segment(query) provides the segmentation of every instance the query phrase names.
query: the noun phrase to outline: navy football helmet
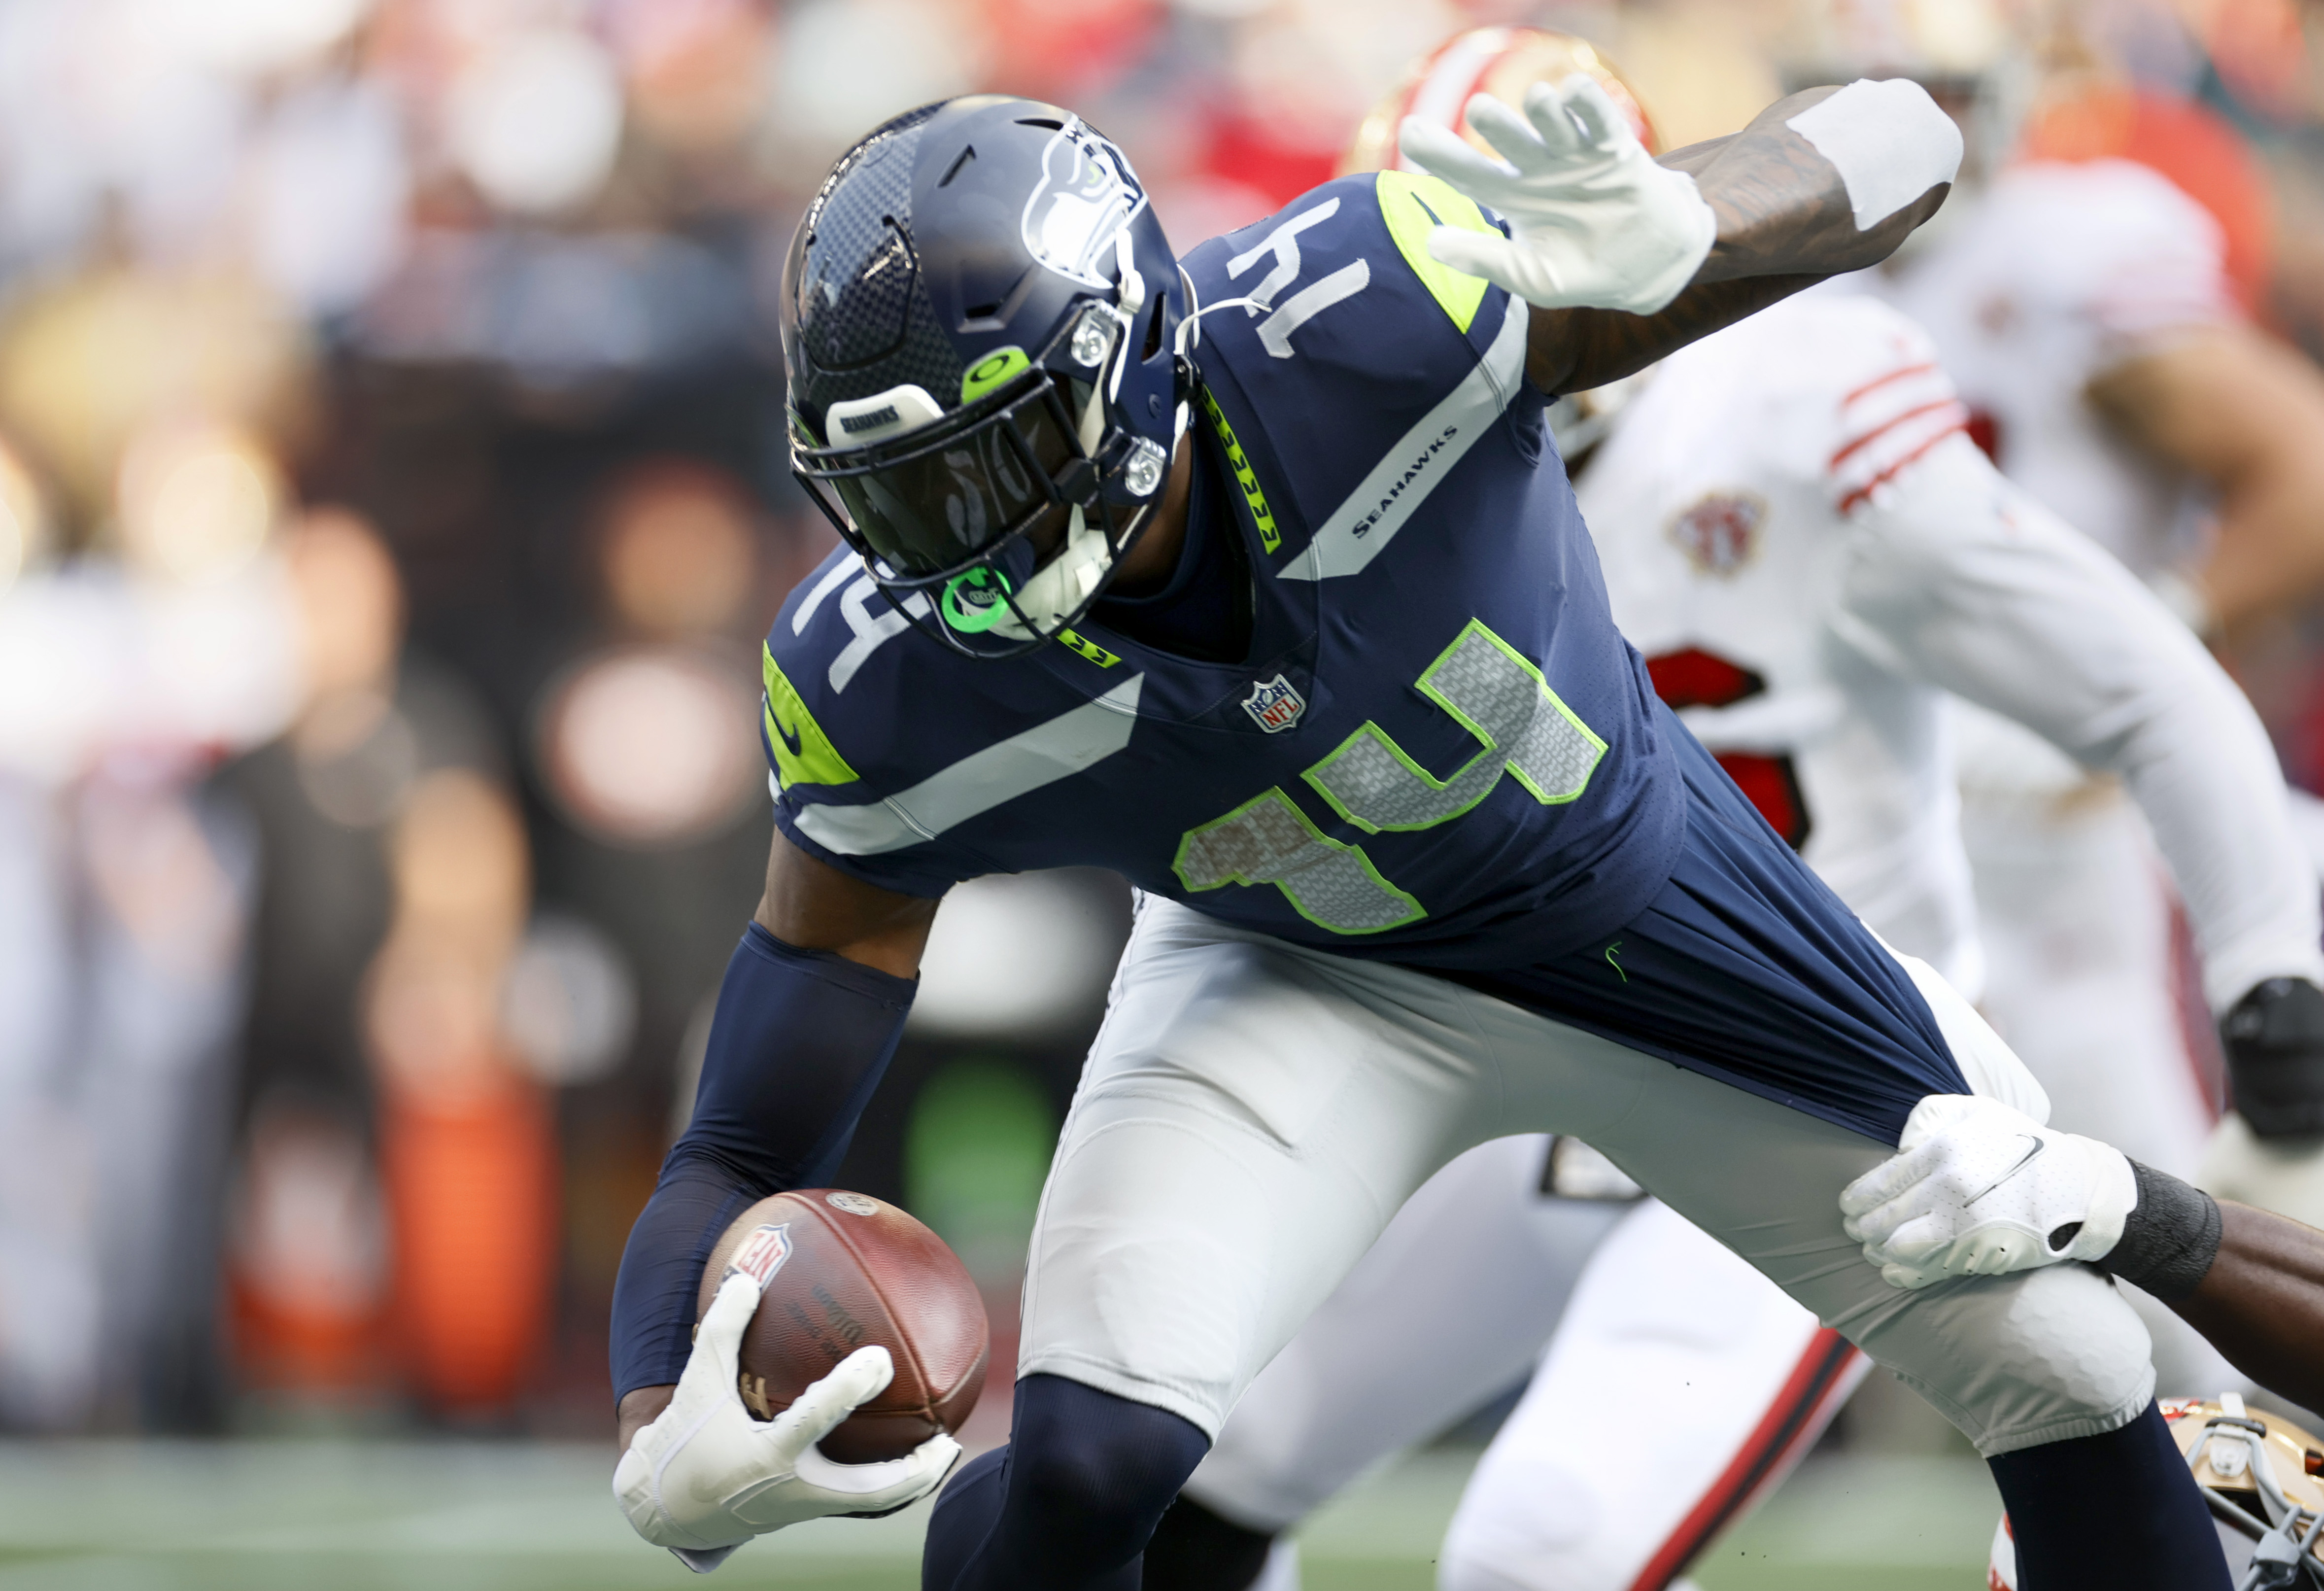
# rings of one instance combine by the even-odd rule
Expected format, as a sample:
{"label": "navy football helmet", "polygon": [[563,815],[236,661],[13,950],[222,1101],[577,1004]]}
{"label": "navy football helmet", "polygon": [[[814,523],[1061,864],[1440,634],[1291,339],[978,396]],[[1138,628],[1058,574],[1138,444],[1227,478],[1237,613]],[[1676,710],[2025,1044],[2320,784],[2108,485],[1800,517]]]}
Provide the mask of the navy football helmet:
{"label": "navy football helmet", "polygon": [[794,471],[898,608],[958,652],[1011,656],[1068,629],[1095,601],[1160,496],[1189,395],[1175,347],[1186,304],[1184,279],[1139,183],[1121,151],[1067,111],[1028,98],[977,95],[917,108],[876,128],[839,160],[802,218],[787,262],[781,317]]}

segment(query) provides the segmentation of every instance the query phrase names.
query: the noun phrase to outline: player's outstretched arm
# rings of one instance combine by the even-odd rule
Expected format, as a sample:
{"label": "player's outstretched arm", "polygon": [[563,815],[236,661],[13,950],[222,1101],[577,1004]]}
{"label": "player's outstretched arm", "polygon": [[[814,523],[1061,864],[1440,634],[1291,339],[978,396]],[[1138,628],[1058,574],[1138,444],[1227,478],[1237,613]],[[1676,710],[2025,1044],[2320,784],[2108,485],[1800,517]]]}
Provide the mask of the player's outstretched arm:
{"label": "player's outstretched arm", "polygon": [[1469,121],[1504,158],[1493,161],[1443,129],[1408,118],[1400,139],[1406,157],[1507,220],[1508,238],[1443,227],[1431,238],[1431,252],[1442,262],[1494,282],[1534,305],[1527,374],[1549,393],[1589,388],[1631,374],[1681,347],[1826,276],[1877,264],[1941,204],[1960,159],[1960,136],[1950,120],[1918,87],[1900,80],[1812,90],[1776,102],[1738,134],[1653,161],[1594,80],[1579,77],[1529,90],[1523,114],[1483,95],[1470,101]]}
{"label": "player's outstretched arm", "polygon": [[1955,1276],[2003,1274],[2071,1260],[2090,1262],[2153,1294],[2206,1336],[2244,1374],[2303,1408],[2324,1401],[2324,1233],[2266,1211],[2218,1200],[2096,1141],[2049,1129],[1997,1101],[1963,1096],[1932,1096],[1915,1106],[1895,1156],[1847,1187],[1840,1202],[1846,1229],[1894,1286],[1918,1289]]}
{"label": "player's outstretched arm", "polygon": [[[936,902],[870,886],[814,859],[778,834],[770,849],[763,899],[722,982],[690,1124],[664,1162],[655,1193],[632,1232],[616,1284],[612,1334],[613,1371],[623,1451],[655,1431],[652,1475],[663,1473],[675,1436],[665,1419],[704,1353],[718,1352],[706,1327],[700,1345],[694,1340],[696,1296],[712,1244],[741,1209],[778,1191],[829,1180],[899,1041]],[[831,1389],[846,1411],[880,1390],[867,1379]],[[852,1492],[825,1475],[811,1489],[826,1502]],[[939,1466],[882,1485],[934,1485]],[[717,1392],[747,1421],[729,1374]],[[645,1483],[634,1464],[623,1471],[637,1486]],[[625,1493],[624,1509],[641,1517]]]}
{"label": "player's outstretched arm", "polygon": [[2239,1110],[2264,1138],[2314,1133],[2324,1126],[2324,955],[2315,882],[2294,829],[2273,748],[2249,702],[2183,625],[2118,562],[2007,483],[1964,434],[1943,439],[1852,513],[1839,626],[1858,648],[1895,669],[2024,724],[2084,766],[2120,777],[2146,816],[2189,910],[2211,1010],[2222,1019]]}

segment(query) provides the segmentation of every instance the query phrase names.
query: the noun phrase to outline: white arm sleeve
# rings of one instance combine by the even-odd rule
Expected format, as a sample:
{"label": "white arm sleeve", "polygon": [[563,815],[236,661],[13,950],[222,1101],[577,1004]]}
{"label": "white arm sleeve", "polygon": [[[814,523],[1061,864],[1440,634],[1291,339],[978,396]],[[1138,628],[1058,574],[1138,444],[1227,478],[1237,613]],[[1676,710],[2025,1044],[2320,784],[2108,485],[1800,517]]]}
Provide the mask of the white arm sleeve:
{"label": "white arm sleeve", "polygon": [[1837,624],[1847,639],[1886,664],[2024,724],[2085,766],[2121,776],[2148,819],[2182,896],[2203,960],[2207,1000],[2222,1013],[2261,978],[2292,975],[2324,982],[2317,879],[2296,837],[2273,749],[2248,701],[2193,636],[2114,559],[2009,485],[1964,436],[1943,439],[1851,517],[1850,557]]}

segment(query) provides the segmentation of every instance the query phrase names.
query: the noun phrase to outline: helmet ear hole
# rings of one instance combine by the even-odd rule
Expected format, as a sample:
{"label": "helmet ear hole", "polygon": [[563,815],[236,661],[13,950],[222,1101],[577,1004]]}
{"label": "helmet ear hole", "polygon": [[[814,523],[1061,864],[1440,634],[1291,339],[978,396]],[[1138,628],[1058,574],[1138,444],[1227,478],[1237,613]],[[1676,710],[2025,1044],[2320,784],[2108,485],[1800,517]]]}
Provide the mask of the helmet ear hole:
{"label": "helmet ear hole", "polygon": [[1139,358],[1141,364],[1150,361],[1162,348],[1164,313],[1167,300],[1162,294],[1156,294],[1149,313],[1147,333]]}

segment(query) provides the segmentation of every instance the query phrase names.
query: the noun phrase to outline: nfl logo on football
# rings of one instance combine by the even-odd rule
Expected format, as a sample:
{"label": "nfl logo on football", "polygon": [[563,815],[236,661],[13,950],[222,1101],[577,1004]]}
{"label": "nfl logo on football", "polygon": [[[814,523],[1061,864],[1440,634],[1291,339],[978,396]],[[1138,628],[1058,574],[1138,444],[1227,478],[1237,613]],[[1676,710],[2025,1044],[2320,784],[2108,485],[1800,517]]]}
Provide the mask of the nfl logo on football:
{"label": "nfl logo on football", "polygon": [[1270,680],[1254,682],[1250,697],[1240,705],[1264,732],[1270,734],[1292,728],[1304,713],[1306,704],[1284,674],[1278,674]]}
{"label": "nfl logo on football", "polygon": [[786,1224],[759,1226],[751,1232],[731,1260],[722,1280],[739,1272],[752,1275],[762,1290],[790,1256],[792,1249]]}

